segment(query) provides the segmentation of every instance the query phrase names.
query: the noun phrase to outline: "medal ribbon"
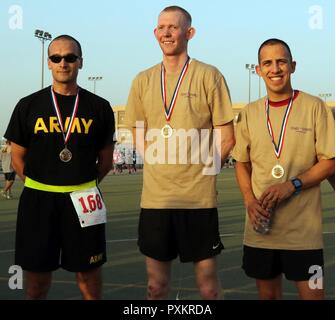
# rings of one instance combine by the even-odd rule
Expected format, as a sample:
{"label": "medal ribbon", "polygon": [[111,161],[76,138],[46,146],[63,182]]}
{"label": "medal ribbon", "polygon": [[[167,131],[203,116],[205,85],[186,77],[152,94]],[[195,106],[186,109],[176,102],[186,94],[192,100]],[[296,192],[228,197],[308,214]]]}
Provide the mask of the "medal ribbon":
{"label": "medal ribbon", "polygon": [[57,120],[60,126],[63,136],[65,146],[66,146],[70,137],[75,117],[78,109],[79,99],[79,89],[75,100],[75,101],[72,114],[70,120],[66,133],[65,132],[63,123],[59,109],[55,93],[54,92],[52,86],[51,89],[51,93],[53,105],[57,118]]}
{"label": "medal ribbon", "polygon": [[269,100],[267,97],[265,104],[267,124],[268,132],[269,132],[277,159],[279,159],[281,154],[284,143],[284,139],[288,120],[290,113],[292,108],[294,95],[294,90],[291,98],[286,108],[286,109],[284,117],[282,123],[279,137],[278,146],[276,145],[273,131],[269,114]]}
{"label": "medal ribbon", "polygon": [[181,72],[174,91],[169,107],[167,109],[166,98],[166,76],[165,68],[162,62],[161,67],[161,90],[162,98],[164,106],[164,110],[166,121],[169,122],[176,103],[177,98],[179,90],[189,65],[191,61],[191,60],[188,56],[188,58]]}

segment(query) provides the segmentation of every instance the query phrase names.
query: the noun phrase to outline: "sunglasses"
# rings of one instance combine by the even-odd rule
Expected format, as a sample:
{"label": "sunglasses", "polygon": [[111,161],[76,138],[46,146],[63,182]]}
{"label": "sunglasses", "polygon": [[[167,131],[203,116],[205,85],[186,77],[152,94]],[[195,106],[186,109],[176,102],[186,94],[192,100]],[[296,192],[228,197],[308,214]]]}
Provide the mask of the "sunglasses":
{"label": "sunglasses", "polygon": [[56,55],[49,56],[49,59],[54,63],[60,63],[64,57],[65,62],[70,63],[74,63],[79,57],[77,55],[73,54],[69,54],[64,56]]}

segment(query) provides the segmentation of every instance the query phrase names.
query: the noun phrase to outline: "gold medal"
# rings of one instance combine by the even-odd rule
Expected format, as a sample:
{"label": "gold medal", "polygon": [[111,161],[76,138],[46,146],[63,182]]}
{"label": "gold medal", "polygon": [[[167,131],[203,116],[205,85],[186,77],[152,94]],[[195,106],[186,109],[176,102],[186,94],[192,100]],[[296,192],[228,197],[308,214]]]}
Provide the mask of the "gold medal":
{"label": "gold medal", "polygon": [[64,162],[69,162],[72,158],[72,154],[70,150],[66,147],[60,152],[59,156],[61,161]]}
{"label": "gold medal", "polygon": [[166,139],[170,138],[172,136],[173,132],[173,128],[168,124],[166,124],[161,130],[161,135]]}
{"label": "gold medal", "polygon": [[283,177],[285,172],[284,168],[280,165],[279,164],[275,165],[272,169],[272,175],[274,178],[279,179]]}

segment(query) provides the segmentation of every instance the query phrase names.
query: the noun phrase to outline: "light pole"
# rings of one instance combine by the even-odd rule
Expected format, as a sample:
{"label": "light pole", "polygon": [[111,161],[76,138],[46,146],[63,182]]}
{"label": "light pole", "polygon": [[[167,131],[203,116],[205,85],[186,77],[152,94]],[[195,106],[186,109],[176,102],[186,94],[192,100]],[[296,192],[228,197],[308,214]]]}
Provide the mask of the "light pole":
{"label": "light pole", "polygon": [[42,90],[44,87],[44,45],[45,41],[50,41],[52,38],[51,34],[42,30],[35,30],[35,37],[37,37],[40,41],[41,39],[42,47],[42,70],[41,85]]}
{"label": "light pole", "polygon": [[96,81],[102,80],[104,78],[100,76],[91,76],[89,77],[88,78],[89,81],[93,81],[94,83],[94,95],[96,92]]}
{"label": "light pole", "polygon": [[253,71],[252,69],[252,74],[256,75],[257,77],[258,75],[258,97],[260,100],[261,96],[261,78],[254,69]]}
{"label": "light pole", "polygon": [[330,93],[321,93],[319,95],[322,99],[323,97],[326,104],[326,102],[328,97],[331,97],[333,95]]}
{"label": "light pole", "polygon": [[249,93],[248,95],[249,97],[248,101],[250,104],[251,100],[251,72],[255,70],[255,64],[246,64],[245,67],[249,72],[249,87],[248,91]]}

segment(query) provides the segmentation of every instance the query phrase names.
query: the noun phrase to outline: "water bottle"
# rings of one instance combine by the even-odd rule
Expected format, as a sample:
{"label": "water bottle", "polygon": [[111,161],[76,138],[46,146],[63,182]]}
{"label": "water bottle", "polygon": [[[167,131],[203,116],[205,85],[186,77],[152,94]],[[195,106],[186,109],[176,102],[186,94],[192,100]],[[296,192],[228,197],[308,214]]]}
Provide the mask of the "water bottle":
{"label": "water bottle", "polygon": [[269,212],[270,216],[269,218],[262,217],[260,223],[256,226],[254,228],[255,231],[261,234],[265,234],[269,233],[269,232],[271,228],[271,224],[274,211],[273,209],[268,209],[267,211]]}

